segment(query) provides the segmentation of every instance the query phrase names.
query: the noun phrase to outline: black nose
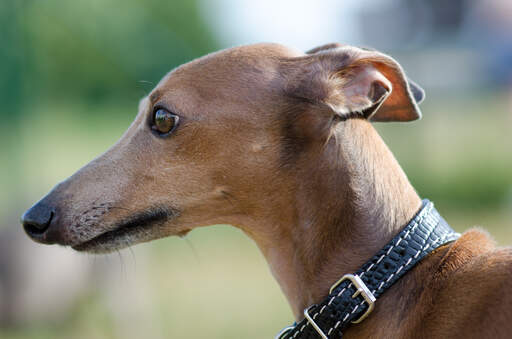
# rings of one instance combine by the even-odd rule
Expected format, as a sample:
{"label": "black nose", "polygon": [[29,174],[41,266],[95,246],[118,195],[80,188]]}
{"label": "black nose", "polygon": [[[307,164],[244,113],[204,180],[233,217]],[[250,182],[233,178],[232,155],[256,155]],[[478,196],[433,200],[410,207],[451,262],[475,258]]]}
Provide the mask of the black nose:
{"label": "black nose", "polygon": [[23,214],[21,218],[21,222],[23,225],[25,231],[29,236],[35,240],[41,240],[46,231],[50,228],[51,223],[55,216],[55,209],[43,203],[37,203]]}

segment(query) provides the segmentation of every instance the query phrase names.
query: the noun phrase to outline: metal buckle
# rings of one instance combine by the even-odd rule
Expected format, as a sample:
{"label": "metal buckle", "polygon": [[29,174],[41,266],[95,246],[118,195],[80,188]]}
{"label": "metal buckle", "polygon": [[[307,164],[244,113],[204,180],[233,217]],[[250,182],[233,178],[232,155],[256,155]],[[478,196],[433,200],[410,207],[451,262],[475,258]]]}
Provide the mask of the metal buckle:
{"label": "metal buckle", "polygon": [[328,338],[322,330],[316,323],[313,319],[309,314],[309,310],[318,305],[314,304],[316,305],[312,305],[304,310],[304,315],[307,320],[313,327],[321,337],[323,339],[328,339]]}
{"label": "metal buckle", "polygon": [[288,326],[284,328],[275,336],[275,339],[283,339],[286,334],[291,331],[296,327],[294,326]]}
{"label": "metal buckle", "polygon": [[[339,286],[339,284],[345,280],[350,280],[357,290],[352,296],[352,298],[356,298],[358,295],[362,295],[365,301],[368,305],[368,308],[365,313],[352,323],[359,323],[367,317],[373,310],[376,299],[359,276],[350,274],[345,275],[333,285],[330,289],[329,294],[331,294],[335,288]],[[317,332],[322,339],[329,339],[328,337],[318,325],[310,315],[309,312],[312,308],[317,306],[316,304],[304,309],[304,315],[307,320]],[[291,326],[283,329],[276,337],[276,339],[280,339],[287,333],[295,327]]]}
{"label": "metal buckle", "polygon": [[374,304],[376,300],[375,296],[373,295],[359,276],[350,274],[346,274],[339,280],[330,288],[329,294],[331,294],[335,288],[339,286],[339,284],[345,280],[350,280],[355,287],[357,288],[356,292],[352,296],[353,299],[359,295],[362,295],[365,301],[368,305],[368,308],[365,313],[356,320],[351,323],[359,323],[365,319],[374,309]]}

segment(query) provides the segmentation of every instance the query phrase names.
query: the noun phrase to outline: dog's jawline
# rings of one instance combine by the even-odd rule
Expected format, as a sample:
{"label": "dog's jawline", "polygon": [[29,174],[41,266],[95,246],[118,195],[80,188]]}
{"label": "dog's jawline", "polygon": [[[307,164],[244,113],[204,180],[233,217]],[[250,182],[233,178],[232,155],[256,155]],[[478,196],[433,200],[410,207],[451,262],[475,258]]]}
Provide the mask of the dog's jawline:
{"label": "dog's jawline", "polygon": [[[127,240],[127,236],[135,236],[146,230],[162,224],[178,216],[180,214],[174,209],[158,207],[132,215],[118,223],[113,229],[100,234],[91,239],[85,241],[76,245],[70,246],[75,250],[81,252],[107,253],[127,247],[137,242]],[[120,239],[124,240],[120,243],[115,243]]]}

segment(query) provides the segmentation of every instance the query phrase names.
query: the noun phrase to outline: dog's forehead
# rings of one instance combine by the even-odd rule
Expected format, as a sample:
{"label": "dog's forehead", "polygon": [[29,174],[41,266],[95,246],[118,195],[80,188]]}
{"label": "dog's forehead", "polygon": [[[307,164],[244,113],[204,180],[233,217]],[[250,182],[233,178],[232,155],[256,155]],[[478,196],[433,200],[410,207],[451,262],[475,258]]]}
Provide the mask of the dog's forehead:
{"label": "dog's forehead", "polygon": [[303,55],[303,53],[279,44],[265,43],[235,47],[209,54],[185,64],[177,68],[171,72],[162,80],[164,85],[174,79],[179,80],[191,78],[195,81],[200,81],[200,79],[206,77],[210,80],[221,80],[228,77],[232,80],[236,80],[236,76],[242,76],[248,73],[253,77],[258,74],[270,73],[275,70],[281,60],[298,56]]}
{"label": "dog's forehead", "polygon": [[268,65],[279,60],[304,55],[301,51],[283,45],[272,43],[258,43],[260,44],[245,45],[226,49],[205,55],[181,66],[171,73],[180,73],[198,67],[204,67],[204,69],[215,69],[218,67],[227,67],[231,66],[238,67],[245,67],[248,65]]}
{"label": "dog's forehead", "polygon": [[180,66],[167,74],[150,94],[147,99],[153,104],[160,100],[181,101],[189,99],[196,102],[207,101],[211,103],[217,99],[220,100],[236,96],[241,97],[245,96],[249,99],[258,92],[269,90],[279,86],[279,67],[280,61],[303,55],[303,52],[277,44],[266,43],[236,47],[209,54]]}

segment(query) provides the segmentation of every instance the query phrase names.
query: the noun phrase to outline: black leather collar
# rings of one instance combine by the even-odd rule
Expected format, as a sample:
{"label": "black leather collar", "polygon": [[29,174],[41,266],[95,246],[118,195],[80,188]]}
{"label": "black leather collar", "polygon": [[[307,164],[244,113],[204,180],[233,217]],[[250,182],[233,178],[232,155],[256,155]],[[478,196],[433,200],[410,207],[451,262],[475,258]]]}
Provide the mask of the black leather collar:
{"label": "black leather collar", "polygon": [[373,309],[376,299],[425,256],[440,246],[449,242],[455,241],[460,235],[454,231],[440,215],[429,200],[424,199],[422,208],[407,226],[383,248],[354,274],[347,274],[332,286],[328,296],[322,303],[311,306],[304,311],[305,319],[299,323],[282,330],[276,337],[280,339],[298,338],[302,339],[311,338],[333,339],[342,337],[342,330],[351,324],[361,322]]}

